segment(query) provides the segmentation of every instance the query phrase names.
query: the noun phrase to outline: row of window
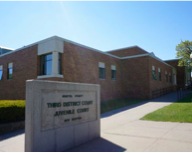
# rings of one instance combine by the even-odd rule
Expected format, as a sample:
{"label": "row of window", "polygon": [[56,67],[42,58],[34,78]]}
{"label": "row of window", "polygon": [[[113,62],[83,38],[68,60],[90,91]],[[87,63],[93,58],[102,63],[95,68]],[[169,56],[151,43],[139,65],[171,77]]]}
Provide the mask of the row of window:
{"label": "row of window", "polygon": [[[40,75],[51,75],[52,73],[52,68],[53,58],[53,54],[51,53],[43,55],[40,56]],[[98,64],[99,70],[99,78],[102,79],[106,79],[106,74],[105,63],[99,62],[99,66]],[[115,65],[111,65],[111,78],[112,80],[116,80],[116,67]],[[58,63],[59,61],[58,66],[59,75],[60,74],[62,74],[62,62],[61,58],[62,54],[60,53],[59,52]]]}
{"label": "row of window", "polygon": [[[7,72],[7,79],[12,79],[13,77],[13,63],[8,63]],[[3,78],[3,65],[0,65],[0,80],[4,79]]]}
{"label": "row of window", "polygon": [[[106,72],[105,63],[99,62],[99,66],[98,64],[99,70],[99,78],[102,79],[106,79]],[[111,65],[111,78],[112,80],[116,80],[116,66],[115,65]]]}
{"label": "row of window", "polygon": [[[162,69],[158,68],[158,76],[156,72],[155,66],[152,66],[152,78],[153,80],[157,80],[161,81],[162,79],[161,74],[161,70]],[[166,70],[165,72],[165,76],[166,82],[170,82],[171,84],[172,80],[172,76],[170,72],[169,74],[169,76]]]}

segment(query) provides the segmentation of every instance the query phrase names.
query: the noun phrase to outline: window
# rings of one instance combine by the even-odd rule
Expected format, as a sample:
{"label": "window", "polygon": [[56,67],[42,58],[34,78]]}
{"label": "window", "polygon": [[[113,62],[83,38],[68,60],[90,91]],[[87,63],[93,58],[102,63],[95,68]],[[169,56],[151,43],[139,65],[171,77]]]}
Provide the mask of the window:
{"label": "window", "polygon": [[0,80],[2,80],[3,76],[3,67],[4,66],[0,65]]}
{"label": "window", "polygon": [[161,70],[162,69],[158,68],[158,76],[160,82],[161,80]]}
{"label": "window", "polygon": [[168,82],[168,74],[166,70],[165,73],[166,82]]}
{"label": "window", "polygon": [[155,67],[156,66],[152,66],[152,78],[153,80],[157,80],[156,72]]}
{"label": "window", "polygon": [[169,75],[169,82],[172,83],[172,76],[170,72]]}
{"label": "window", "polygon": [[13,63],[9,63],[8,66],[7,75],[7,79],[12,79],[13,77]]}
{"label": "window", "polygon": [[106,77],[105,63],[99,62],[99,78],[101,79],[105,79]]}
{"label": "window", "polygon": [[111,65],[111,78],[112,80],[116,80],[116,66],[115,65]]}
{"label": "window", "polygon": [[52,73],[52,53],[48,54],[40,56],[40,60],[41,66],[40,71],[40,75],[51,75]]}
{"label": "window", "polygon": [[58,73],[61,74],[62,74],[62,55],[63,54],[59,53],[59,58],[58,69]]}

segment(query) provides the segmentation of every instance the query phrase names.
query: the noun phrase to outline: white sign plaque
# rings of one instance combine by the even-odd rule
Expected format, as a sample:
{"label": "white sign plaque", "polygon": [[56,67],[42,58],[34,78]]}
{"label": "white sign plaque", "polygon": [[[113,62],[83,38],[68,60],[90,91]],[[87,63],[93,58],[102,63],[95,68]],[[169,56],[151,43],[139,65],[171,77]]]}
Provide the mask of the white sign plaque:
{"label": "white sign plaque", "polygon": [[42,111],[42,117],[41,115],[42,121],[42,130],[52,129],[77,124],[79,124],[83,122],[93,121],[97,119],[97,107],[95,99],[96,99],[96,92],[92,91],[64,91],[66,90],[59,91],[47,90],[43,90],[42,93],[42,103],[41,107]]}

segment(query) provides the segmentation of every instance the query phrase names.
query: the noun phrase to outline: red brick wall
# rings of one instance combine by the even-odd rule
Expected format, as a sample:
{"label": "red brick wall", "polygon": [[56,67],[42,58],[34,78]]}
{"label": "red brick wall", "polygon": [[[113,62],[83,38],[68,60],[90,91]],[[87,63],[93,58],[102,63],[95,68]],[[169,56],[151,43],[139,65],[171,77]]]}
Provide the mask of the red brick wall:
{"label": "red brick wall", "polygon": [[109,51],[108,53],[121,57],[131,56],[136,55],[149,53],[144,50],[136,46],[134,47],[133,47],[122,49],[117,50],[113,51]]}
{"label": "red brick wall", "polygon": [[[46,78],[42,80],[64,81],[69,82],[87,83],[96,84],[101,84],[101,100],[103,101],[111,99],[122,98],[122,90],[121,85],[122,83],[120,65],[120,60],[88,49],[83,47],[77,46],[73,44],[69,43],[64,43],[64,52],[62,56],[62,72],[65,78]],[[37,45],[13,53],[0,58],[0,65],[3,65],[3,80],[0,81],[0,91],[1,89],[0,99],[25,99],[25,81],[29,79],[37,79],[39,72],[39,67],[40,59],[37,55]],[[98,65],[99,61],[105,63],[106,71],[106,80],[99,79],[99,70]],[[13,80],[7,80],[7,64],[13,62]],[[117,70],[117,79],[112,81],[111,76],[111,65],[115,65]]]}
{"label": "red brick wall", "polygon": [[[100,84],[101,86],[101,100],[103,101],[111,99],[121,98],[122,96],[121,81],[122,81],[121,77],[121,73],[120,60],[101,53],[90,50],[89,49],[74,45],[75,44],[66,43],[66,41],[64,45],[63,62],[63,67],[64,81],[71,82],[89,83],[94,84]],[[106,73],[106,79],[102,80],[103,79],[99,79],[99,72],[98,63],[101,62],[105,63]],[[111,65],[116,65],[117,79],[112,81],[111,77]]]}
{"label": "red brick wall", "polygon": [[[153,91],[157,91],[157,95],[158,97],[158,93],[159,90],[163,89],[168,91],[166,92],[169,92],[174,89],[175,85],[173,85],[173,83],[169,81],[169,74],[170,72],[172,77],[173,76],[172,69],[172,67],[165,64],[153,58],[149,58],[149,62],[150,78],[150,85],[151,97],[153,97],[152,93]],[[152,66],[155,66],[156,76],[157,74],[157,80],[154,80],[152,77]],[[158,75],[158,68],[162,69],[161,70],[161,81],[159,80]],[[165,71],[167,71],[168,77],[168,83],[166,80]]]}
{"label": "red brick wall", "polygon": [[178,88],[184,88],[185,86],[185,67],[184,66],[182,67],[178,66],[178,60],[169,60],[171,61],[167,61],[165,62],[171,65],[176,68],[177,72],[177,84]]}
{"label": "red brick wall", "polygon": [[128,97],[136,98],[140,98],[144,99],[149,98],[149,79],[148,56],[143,57],[135,58],[134,58],[122,60],[122,66],[123,82],[123,89],[125,90]]}
{"label": "red brick wall", "polygon": [[[122,98],[126,97],[141,98],[145,99],[147,98],[151,98],[153,90],[157,90],[163,88],[172,86],[172,84],[165,82],[165,70],[172,73],[172,68],[148,56],[128,59],[121,60],[84,47],[83,46],[79,46],[65,41],[64,46],[64,52],[62,55],[62,73],[64,76],[64,78],[45,78],[44,80],[64,81],[69,82],[85,83],[96,84],[100,84],[101,88],[101,101],[106,101],[106,100]],[[16,52],[0,57],[0,65],[3,65],[3,80],[0,80],[0,99],[25,99],[25,81],[31,79],[37,79],[39,72],[40,64],[40,59],[37,55],[37,45],[35,45]],[[153,64],[156,68],[157,73],[160,66],[162,75],[162,81],[152,80],[151,70]],[[106,75],[106,79],[99,79],[99,70],[98,65],[99,61],[105,63]],[[13,80],[7,80],[7,71],[8,63],[13,63]],[[116,75],[117,79],[112,81],[111,77],[111,65],[115,65],[117,74]],[[144,53],[144,51],[136,47],[130,52],[137,54],[140,52]],[[125,53],[127,55],[126,50]]]}
{"label": "red brick wall", "polygon": [[[24,99],[25,97],[25,81],[29,79],[35,79],[37,75],[37,45],[24,49],[20,49],[22,50],[15,52],[11,54],[5,55],[2,57],[0,57],[0,65],[3,65],[3,78],[4,79],[0,80],[0,99]],[[7,78],[7,73],[8,63],[13,63],[13,79],[9,80]]]}

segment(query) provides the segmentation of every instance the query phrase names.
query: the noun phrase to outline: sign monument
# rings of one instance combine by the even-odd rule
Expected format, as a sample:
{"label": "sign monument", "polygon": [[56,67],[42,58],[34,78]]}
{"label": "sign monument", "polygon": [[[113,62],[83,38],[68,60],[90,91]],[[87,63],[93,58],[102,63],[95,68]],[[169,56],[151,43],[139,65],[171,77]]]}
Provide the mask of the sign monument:
{"label": "sign monument", "polygon": [[71,83],[63,82],[47,81],[33,80],[29,80],[26,84],[26,104],[25,139],[25,151],[63,151],[69,149],[86,142],[98,137],[100,137],[100,90],[99,85],[87,84]]}

